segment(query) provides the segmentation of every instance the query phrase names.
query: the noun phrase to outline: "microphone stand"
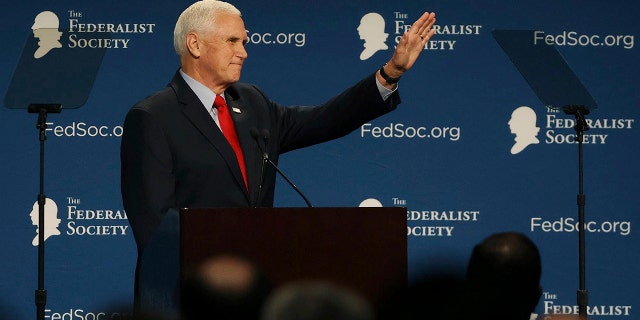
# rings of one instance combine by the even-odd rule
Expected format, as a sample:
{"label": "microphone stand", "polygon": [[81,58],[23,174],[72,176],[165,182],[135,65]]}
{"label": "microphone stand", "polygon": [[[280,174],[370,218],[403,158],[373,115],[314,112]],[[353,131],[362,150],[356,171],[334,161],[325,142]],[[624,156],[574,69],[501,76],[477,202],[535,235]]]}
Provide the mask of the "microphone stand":
{"label": "microphone stand", "polygon": [[579,316],[580,319],[587,319],[588,291],[586,290],[585,263],[585,210],[586,197],[584,193],[583,172],[583,135],[589,128],[584,116],[589,114],[589,110],[582,106],[566,106],[564,109],[565,114],[575,115],[576,123],[574,128],[577,135],[578,146],[579,192],[577,196],[579,227],[579,289],[577,292],[577,297]]}
{"label": "microphone stand", "polygon": [[[261,174],[259,187],[258,196],[256,201],[259,201],[262,191],[262,187],[264,171],[265,164],[269,163],[277,172],[280,176],[284,178],[289,185],[300,195],[308,207],[313,208],[310,202],[307,198],[299,189],[279,168],[269,157],[266,146],[268,145],[269,133],[266,129],[259,131],[255,128],[251,128],[251,133],[252,137],[258,142],[258,147],[262,153],[263,160],[261,170]],[[264,149],[259,141],[262,140],[262,144],[264,144]]]}
{"label": "microphone stand", "polygon": [[257,196],[253,207],[255,208],[260,200],[262,193],[263,183],[264,177],[265,165],[267,164],[268,156],[267,152],[261,150],[262,152],[262,160],[263,158],[261,165],[260,179],[258,187],[258,194]]}
{"label": "microphone stand", "polygon": [[286,181],[302,198],[305,202],[307,206],[307,207],[311,208],[312,206],[310,202],[307,198],[298,188],[278,167],[271,159],[266,156],[265,161],[268,161],[276,170]]}
{"label": "microphone stand", "polygon": [[40,173],[39,194],[37,200],[39,206],[38,235],[38,286],[35,292],[35,302],[37,309],[37,320],[44,320],[44,310],[47,298],[47,292],[44,287],[44,271],[45,249],[44,239],[45,231],[45,214],[44,207],[46,199],[44,192],[44,155],[47,125],[46,120],[48,113],[61,113],[61,104],[31,104],[28,108],[28,113],[38,113],[39,115],[36,127],[39,131],[40,151]]}

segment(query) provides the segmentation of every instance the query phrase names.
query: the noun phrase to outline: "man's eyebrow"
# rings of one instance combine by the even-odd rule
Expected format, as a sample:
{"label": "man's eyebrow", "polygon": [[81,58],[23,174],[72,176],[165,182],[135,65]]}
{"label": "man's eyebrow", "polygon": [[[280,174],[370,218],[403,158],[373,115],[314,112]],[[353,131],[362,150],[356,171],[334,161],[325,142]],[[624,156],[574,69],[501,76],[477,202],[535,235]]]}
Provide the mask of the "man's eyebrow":
{"label": "man's eyebrow", "polygon": [[227,39],[227,41],[234,42],[242,41],[245,45],[248,41],[248,39],[247,37],[243,37],[231,36]]}

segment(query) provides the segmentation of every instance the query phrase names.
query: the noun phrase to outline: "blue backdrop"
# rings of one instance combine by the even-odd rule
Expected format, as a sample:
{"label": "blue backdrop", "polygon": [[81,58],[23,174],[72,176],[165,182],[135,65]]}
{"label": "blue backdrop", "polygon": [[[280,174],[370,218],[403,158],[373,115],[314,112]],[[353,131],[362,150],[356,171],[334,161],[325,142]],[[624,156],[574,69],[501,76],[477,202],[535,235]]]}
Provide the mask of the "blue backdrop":
{"label": "blue backdrop", "polygon": [[[399,89],[403,101],[398,110],[366,125],[342,139],[281,156],[280,166],[316,206],[357,206],[367,199],[385,206],[406,206],[408,213],[409,272],[411,279],[439,265],[462,269],[473,245],[492,232],[514,230],[528,234],[539,246],[543,260],[543,294],[537,313],[574,312],[578,286],[578,234],[577,229],[578,153],[572,116],[545,107],[491,35],[492,29],[529,29],[543,32],[539,45],[555,45],[599,105],[587,118],[591,124],[584,143],[584,183],[586,197],[586,275],[592,319],[632,319],[640,298],[637,293],[640,255],[638,236],[631,231],[640,213],[638,155],[640,97],[638,91],[640,64],[633,39],[640,29],[637,19],[640,3],[633,1],[499,1],[493,0],[469,1],[298,1],[240,1],[233,3],[242,11],[250,39],[242,81],[258,84],[273,100],[286,104],[318,104],[375,70],[389,59],[398,36],[424,11],[436,11],[438,31],[413,69],[402,78]],[[106,50],[85,105],[49,115],[46,145],[45,194],[58,208],[48,208],[45,288],[48,292],[46,315],[51,319],[117,319],[127,315],[132,293],[136,248],[121,202],[119,183],[119,147],[125,113],[137,101],[166,85],[179,65],[171,43],[176,17],[191,1],[130,1],[96,2],[65,0],[50,2],[24,0],[4,9],[1,15],[0,91],[6,96],[25,45],[34,39],[31,29],[38,13],[51,10],[59,19],[61,49],[92,53],[96,44]],[[0,141],[3,154],[1,203],[4,215],[0,228],[0,309],[5,319],[28,319],[35,316],[34,291],[37,287],[37,247],[33,243],[38,223],[30,218],[39,190],[39,145],[36,115],[14,108],[0,108]],[[373,12],[383,17],[386,49],[361,59],[365,41],[358,32],[363,16]],[[525,131],[526,120],[512,120],[512,113],[520,106],[529,111],[528,121],[535,119],[537,142],[512,153],[517,131]],[[276,207],[304,206],[304,201],[281,180],[276,191]],[[73,71],[61,83],[76,84],[84,71]],[[94,28],[111,33],[88,33]]]}

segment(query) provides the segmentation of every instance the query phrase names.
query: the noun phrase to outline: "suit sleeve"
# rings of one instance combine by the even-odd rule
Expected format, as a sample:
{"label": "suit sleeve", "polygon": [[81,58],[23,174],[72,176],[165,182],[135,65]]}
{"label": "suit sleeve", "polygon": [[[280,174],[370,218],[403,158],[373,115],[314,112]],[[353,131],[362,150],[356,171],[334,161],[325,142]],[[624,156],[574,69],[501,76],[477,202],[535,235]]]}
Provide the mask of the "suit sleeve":
{"label": "suit sleeve", "polygon": [[321,105],[314,107],[299,107],[281,108],[281,121],[279,127],[281,133],[280,140],[282,153],[342,137],[354,131],[362,125],[395,109],[400,102],[399,94],[396,90],[387,100],[383,100],[376,83],[375,74],[372,74]]}
{"label": "suit sleeve", "polygon": [[124,207],[133,230],[139,251],[143,249],[154,232],[161,222],[168,210],[176,207],[175,192],[175,181],[172,171],[172,157],[168,142],[162,127],[158,121],[154,121],[153,115],[141,108],[134,108],[129,111],[125,120],[121,146],[121,189]]}

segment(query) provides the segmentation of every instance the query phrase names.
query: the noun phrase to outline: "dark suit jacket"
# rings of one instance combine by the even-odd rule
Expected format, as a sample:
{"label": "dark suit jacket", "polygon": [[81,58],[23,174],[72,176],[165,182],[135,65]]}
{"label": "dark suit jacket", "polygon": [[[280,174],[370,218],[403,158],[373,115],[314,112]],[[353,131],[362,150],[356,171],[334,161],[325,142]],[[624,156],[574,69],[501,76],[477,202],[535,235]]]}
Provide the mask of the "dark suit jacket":
{"label": "dark suit jacket", "polygon": [[[353,131],[363,124],[394,109],[400,101],[397,92],[383,102],[376,85],[375,74],[370,75],[324,104],[313,107],[285,107],[269,100],[263,92],[254,85],[238,83],[228,88],[225,93],[244,155],[249,188],[247,193],[233,150],[203,105],[177,71],[171,82],[167,87],[137,103],[126,116],[121,147],[121,187],[123,202],[138,248],[139,259],[151,237],[160,225],[168,211],[188,207],[196,208],[215,207],[269,207],[273,205],[276,171],[267,166],[262,179],[262,191],[258,191],[262,174],[262,148],[266,147],[270,159],[277,163],[279,155],[286,152],[341,137]],[[252,129],[268,133],[268,141],[256,140],[251,133]]]}
{"label": "dark suit jacket", "polygon": [[270,101],[262,91],[253,85],[237,83],[227,89],[225,93],[230,110],[235,109],[240,112],[231,112],[244,155],[250,192],[246,191],[238,164],[231,147],[196,95],[177,72],[167,87],[137,103],[126,116],[121,147],[121,175],[123,203],[137,243],[141,251],[168,209],[188,207],[272,207],[275,182],[275,170],[267,170],[263,179],[261,197],[257,199],[262,167],[262,153],[257,141],[251,134],[252,128],[268,131],[269,137],[266,146],[270,159],[277,163],[279,155],[286,152],[341,137],[353,131],[363,124],[394,109],[400,101],[397,92],[385,102],[380,97],[373,74],[322,105],[315,107],[285,107]]}

